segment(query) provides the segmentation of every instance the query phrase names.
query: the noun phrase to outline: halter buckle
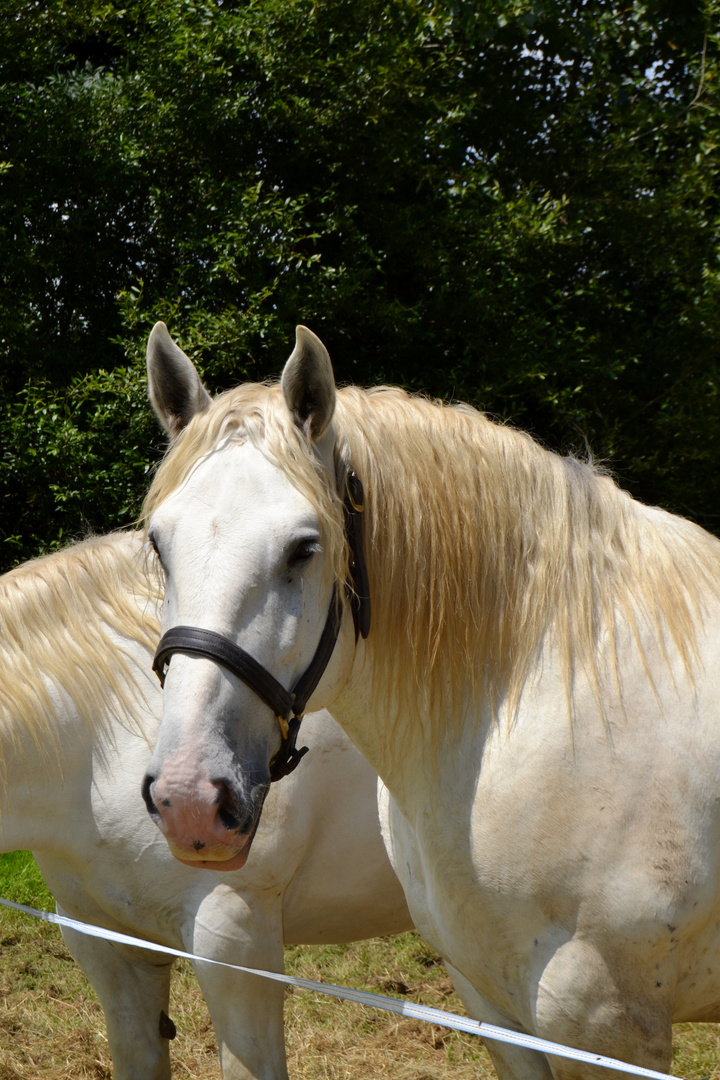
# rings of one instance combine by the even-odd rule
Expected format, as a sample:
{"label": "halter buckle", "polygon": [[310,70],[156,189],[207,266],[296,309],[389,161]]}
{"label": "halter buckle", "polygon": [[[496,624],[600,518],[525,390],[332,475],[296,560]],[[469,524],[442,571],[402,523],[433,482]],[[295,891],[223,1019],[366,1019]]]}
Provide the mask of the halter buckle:
{"label": "halter buckle", "polygon": [[283,740],[280,747],[269,763],[270,778],[272,782],[276,782],[294,771],[301,760],[309,750],[308,746],[297,749],[296,742],[302,718],[296,714],[288,724],[288,737]]}

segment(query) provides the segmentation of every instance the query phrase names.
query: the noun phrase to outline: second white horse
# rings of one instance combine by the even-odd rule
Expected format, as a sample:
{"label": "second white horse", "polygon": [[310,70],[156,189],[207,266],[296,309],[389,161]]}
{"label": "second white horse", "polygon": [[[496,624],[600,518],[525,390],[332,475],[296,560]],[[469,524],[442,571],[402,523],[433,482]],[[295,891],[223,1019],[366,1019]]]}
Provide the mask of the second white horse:
{"label": "second white horse", "polygon": [[[0,756],[3,772],[0,800],[0,850],[32,849],[60,910],[73,917],[215,959],[257,968],[283,970],[283,944],[345,941],[407,929],[410,921],[403,895],[387,859],[378,828],[375,775],[327,712],[307,716],[301,741],[312,749],[296,772],[271,788],[248,865],[234,873],[189,869],[173,858],[142,803],[141,782],[162,709],[161,689],[151,670],[152,649],[157,639],[157,588],[146,574],[140,540],[133,534],[114,534],[23,565],[0,579]],[[170,1077],[168,1001],[172,960],[66,931],[66,941],[97,992],[105,1012],[115,1080],[166,1080]],[[196,964],[196,972],[215,1027],[225,1080],[279,1080],[286,1076],[282,985],[212,965]]]}

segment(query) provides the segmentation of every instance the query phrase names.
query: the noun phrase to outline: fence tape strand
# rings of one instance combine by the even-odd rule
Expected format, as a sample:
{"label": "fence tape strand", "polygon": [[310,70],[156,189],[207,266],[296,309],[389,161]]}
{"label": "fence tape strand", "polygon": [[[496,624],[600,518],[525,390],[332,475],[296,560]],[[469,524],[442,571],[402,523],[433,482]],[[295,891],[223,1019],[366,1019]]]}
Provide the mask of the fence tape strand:
{"label": "fence tape strand", "polygon": [[89,936],[199,963],[212,964],[254,975],[299,988],[480,1036],[484,1039],[506,1043],[654,1080],[679,1080],[670,1075],[601,1055],[569,1047],[534,1036],[493,1025],[431,1007],[416,1004],[374,993],[247,967],[201,956],[79,921],[66,916],[44,911],[0,897],[0,905]]}

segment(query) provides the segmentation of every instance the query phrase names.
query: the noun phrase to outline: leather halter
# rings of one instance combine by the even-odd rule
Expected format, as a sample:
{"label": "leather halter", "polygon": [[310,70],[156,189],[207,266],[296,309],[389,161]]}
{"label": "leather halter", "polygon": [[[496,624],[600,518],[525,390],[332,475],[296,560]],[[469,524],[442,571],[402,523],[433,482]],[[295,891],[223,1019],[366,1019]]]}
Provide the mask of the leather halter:
{"label": "leather halter", "polygon": [[[184,626],[171,627],[162,637],[157,648],[152,665],[163,687],[171,656],[178,652],[208,658],[223,666],[252,689],[273,711],[280,726],[282,738],[281,746],[269,763],[271,783],[293,772],[309,748],[296,749],[296,740],[307,703],[320,681],[333,652],[340,630],[341,618],[336,586],[334,585],[326,621],[316,651],[306,670],[297,680],[291,691],[287,691],[277,679],[244,649],[222,635],[206,629]],[[362,543],[362,514],[364,510],[363,484],[351,468],[346,475],[346,492],[344,500],[345,534],[349,550],[349,580],[346,585],[353,617],[356,641],[359,635],[366,639],[370,626],[370,607],[369,584]]]}

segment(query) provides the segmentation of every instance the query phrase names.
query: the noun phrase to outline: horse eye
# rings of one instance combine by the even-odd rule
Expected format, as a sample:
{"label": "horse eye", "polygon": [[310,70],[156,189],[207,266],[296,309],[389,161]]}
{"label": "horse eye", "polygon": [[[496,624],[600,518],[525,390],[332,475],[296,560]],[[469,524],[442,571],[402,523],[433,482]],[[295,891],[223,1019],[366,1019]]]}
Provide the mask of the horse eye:
{"label": "horse eye", "polygon": [[290,564],[300,564],[308,562],[320,549],[318,542],[312,539],[304,539],[297,545],[292,554],[290,560]]}
{"label": "horse eye", "polygon": [[148,542],[157,556],[159,557],[160,555],[157,543],[155,538],[153,534],[149,533],[147,537]]}

